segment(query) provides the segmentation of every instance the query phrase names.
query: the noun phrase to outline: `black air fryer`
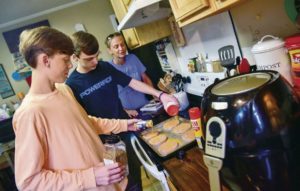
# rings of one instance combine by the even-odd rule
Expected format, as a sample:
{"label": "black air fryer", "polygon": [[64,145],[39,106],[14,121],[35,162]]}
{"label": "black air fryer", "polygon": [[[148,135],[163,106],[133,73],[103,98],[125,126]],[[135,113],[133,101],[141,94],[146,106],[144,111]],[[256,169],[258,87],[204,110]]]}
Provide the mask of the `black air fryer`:
{"label": "black air fryer", "polygon": [[211,184],[211,190],[219,190],[220,186],[215,186],[220,177],[221,181],[232,190],[253,191],[251,190],[270,191],[277,191],[300,190],[300,111],[299,100],[289,84],[276,71],[260,71],[231,77],[220,81],[208,87],[204,93],[201,105],[203,115],[202,118],[205,134],[205,149],[204,160],[209,170],[209,176]]}

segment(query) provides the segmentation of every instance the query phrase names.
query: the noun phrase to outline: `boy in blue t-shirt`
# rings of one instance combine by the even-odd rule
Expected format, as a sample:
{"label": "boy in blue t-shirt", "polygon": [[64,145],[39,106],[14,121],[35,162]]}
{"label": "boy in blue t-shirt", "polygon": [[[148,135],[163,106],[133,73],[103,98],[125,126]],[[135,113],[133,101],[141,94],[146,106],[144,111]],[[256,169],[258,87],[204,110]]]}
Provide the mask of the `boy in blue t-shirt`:
{"label": "boy in blue t-shirt", "polygon": [[[66,82],[71,88],[77,100],[89,114],[97,117],[108,118],[128,118],[128,115],[124,111],[118,95],[118,85],[124,87],[128,86],[140,92],[158,97],[165,107],[165,109],[168,102],[174,102],[180,105],[175,97],[162,92],[142,82],[128,76],[117,70],[107,62],[98,61],[98,57],[100,53],[99,49],[99,45],[96,38],[91,34],[81,31],[72,34],[72,38],[74,45],[74,53],[72,57],[73,61],[78,63],[77,67],[70,75]],[[130,137],[133,134],[125,133],[120,136],[126,144],[127,155],[129,164],[129,182],[126,190],[142,190],[140,172],[140,164],[130,144]]]}

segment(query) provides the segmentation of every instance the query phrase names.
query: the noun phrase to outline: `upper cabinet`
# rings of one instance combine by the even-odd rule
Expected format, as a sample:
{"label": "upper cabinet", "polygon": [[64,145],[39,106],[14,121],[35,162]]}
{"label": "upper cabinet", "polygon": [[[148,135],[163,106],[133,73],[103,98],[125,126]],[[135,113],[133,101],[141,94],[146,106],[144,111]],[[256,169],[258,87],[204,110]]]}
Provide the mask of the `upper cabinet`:
{"label": "upper cabinet", "polygon": [[[122,30],[125,40],[127,44],[128,48],[133,49],[149,43],[154,41],[168,36],[172,34],[171,33],[170,25],[167,19],[163,19],[163,20],[156,21],[151,23],[140,26],[133,28]],[[111,0],[111,3],[114,10],[116,16],[119,21],[121,21],[126,14],[131,1],[132,0]]]}
{"label": "upper cabinet", "polygon": [[214,4],[215,3],[217,9],[220,10],[226,9],[231,7],[231,6],[235,5],[243,0],[214,0]]}
{"label": "upper cabinet", "polygon": [[182,27],[186,25],[214,14],[216,14],[226,10],[244,0],[169,0],[174,16],[180,27]]}

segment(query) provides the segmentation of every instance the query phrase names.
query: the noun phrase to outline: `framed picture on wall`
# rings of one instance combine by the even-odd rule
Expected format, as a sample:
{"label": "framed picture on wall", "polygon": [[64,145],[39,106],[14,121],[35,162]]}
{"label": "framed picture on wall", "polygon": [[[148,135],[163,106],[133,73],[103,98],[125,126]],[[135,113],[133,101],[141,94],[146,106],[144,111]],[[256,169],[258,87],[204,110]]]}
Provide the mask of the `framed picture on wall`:
{"label": "framed picture on wall", "polygon": [[2,64],[0,64],[0,95],[2,98],[3,99],[7,98],[11,96],[15,95],[15,93],[8,79],[5,71]]}

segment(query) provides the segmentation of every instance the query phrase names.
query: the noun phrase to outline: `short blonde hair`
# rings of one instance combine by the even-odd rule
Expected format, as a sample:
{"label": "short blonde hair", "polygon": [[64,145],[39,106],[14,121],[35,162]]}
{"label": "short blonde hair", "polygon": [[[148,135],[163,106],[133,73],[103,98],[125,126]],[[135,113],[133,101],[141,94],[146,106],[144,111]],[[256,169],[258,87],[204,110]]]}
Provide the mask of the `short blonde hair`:
{"label": "short blonde hair", "polygon": [[33,68],[35,68],[37,64],[36,61],[37,56],[41,53],[45,53],[49,56],[53,56],[54,54],[59,53],[70,55],[72,55],[74,50],[73,44],[71,40],[68,36],[61,32],[55,29],[45,26],[41,26],[43,27],[39,27],[32,29],[25,30],[20,34],[20,38],[19,51],[24,57],[27,63]]}
{"label": "short blonde hair", "polygon": [[105,42],[105,43],[108,49],[109,47],[110,49],[112,39],[116,37],[120,37],[119,36],[123,37],[121,33],[117,32],[110,34],[106,37]]}

